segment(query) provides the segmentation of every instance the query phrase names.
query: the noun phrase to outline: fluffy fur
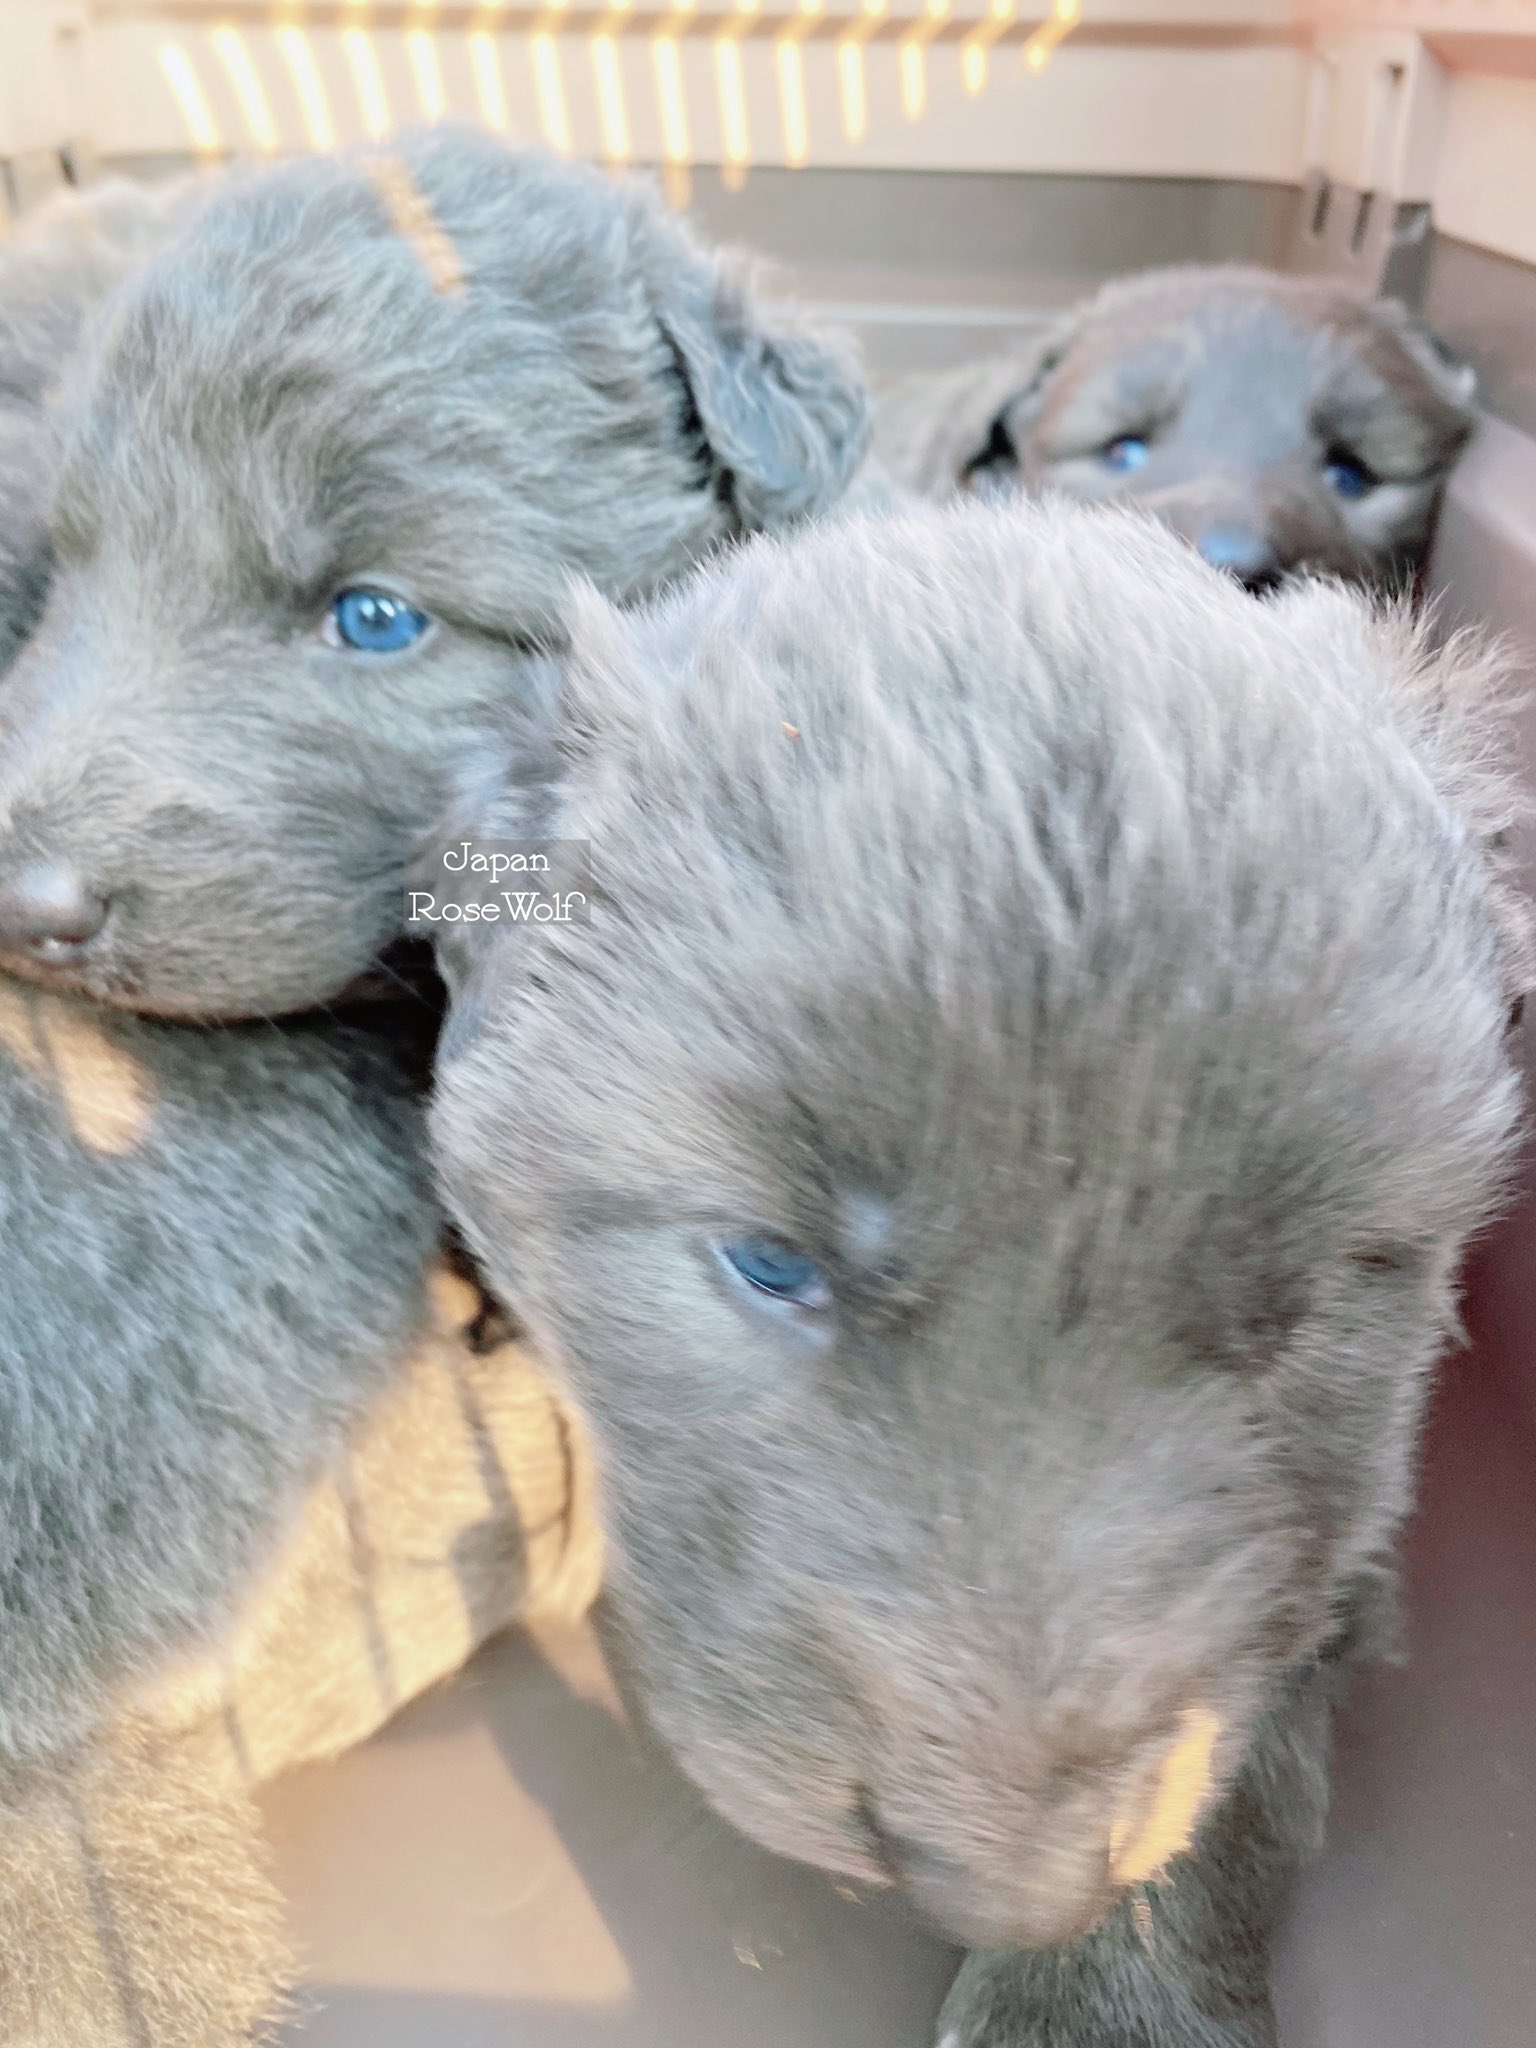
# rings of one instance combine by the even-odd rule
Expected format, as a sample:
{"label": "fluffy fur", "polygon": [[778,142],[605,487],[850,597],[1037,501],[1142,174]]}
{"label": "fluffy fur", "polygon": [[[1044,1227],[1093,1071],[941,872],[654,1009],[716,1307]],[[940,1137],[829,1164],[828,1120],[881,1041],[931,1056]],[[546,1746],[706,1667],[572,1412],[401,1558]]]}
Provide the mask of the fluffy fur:
{"label": "fluffy fur", "polygon": [[328,1025],[202,1032],[93,1011],[69,1001],[0,982],[0,1233],[6,1248],[0,1363],[0,1763],[48,1752],[90,1728],[131,1677],[221,1629],[349,1426],[398,1371],[424,1320],[424,1271],[440,1226],[423,1167],[413,1077],[383,1038]]}
{"label": "fluffy fur", "polygon": [[[33,631],[36,596],[55,571],[47,617],[0,688],[0,892],[37,861],[80,870],[113,896],[112,952],[87,975],[54,974],[23,948],[15,964],[62,986],[46,994],[0,980],[0,1121],[8,1306],[0,1347],[0,1910],[28,1965],[0,1971],[0,2034],[32,2043],[236,2042],[269,2008],[280,1959],[249,1812],[155,1723],[147,1735],[121,1719],[125,1695],[199,1650],[222,1662],[234,1613],[301,1514],[334,1538],[312,1573],[281,1588],[282,1631],[257,1661],[262,1767],[353,1738],[513,1611],[522,1589],[516,1477],[499,1493],[487,1445],[449,1490],[443,1414],[394,1430],[387,1398],[412,1365],[440,1216],[421,1171],[417,1056],[378,1012],[368,1033],[330,1021],[208,1031],[93,1012],[76,989],[174,1011],[277,1009],[334,994],[400,921],[406,853],[485,720],[538,729],[531,636],[545,633],[568,557],[618,595],[649,587],[719,540],[808,509],[857,457],[863,401],[833,356],[754,315],[744,294],[641,195],[471,139],[444,135],[380,164],[301,164],[235,181],[178,217],[166,251],[130,278],[72,215],[0,282],[0,314],[18,369],[0,459],[0,562],[28,565],[0,589],[0,662]],[[433,608],[434,642],[420,660],[358,666],[320,645],[321,565],[336,581],[381,575]],[[347,1429],[366,1411],[394,1502],[432,1510],[385,1529],[323,1491]],[[333,1638],[363,1584],[395,1599],[358,1658]],[[66,353],[86,300],[103,297],[51,419],[40,408],[46,357]],[[465,1605],[445,1610],[430,1558],[447,1549]],[[201,1832],[195,1865],[157,1853],[176,1832]],[[215,1737],[236,1704],[210,1694]]]}
{"label": "fluffy fur", "polygon": [[[1146,519],[1021,504],[934,512],[753,546],[638,621],[586,600],[569,662],[560,832],[590,840],[598,870],[593,922],[487,938],[450,1019],[434,1121],[447,1193],[488,1270],[563,1374],[595,1434],[617,1605],[657,1729],[721,1811],[780,1851],[907,1889],[940,1925],[973,1946],[942,2023],[954,2048],[1256,2048],[1274,2041],[1264,1954],[1281,1884],[1323,1824],[1329,1699],[1341,1664],[1389,1629],[1390,1561],[1430,1365],[1450,1330],[1456,1261],[1499,1190],[1519,1110],[1503,1020],[1524,959],[1489,844],[1503,800],[1482,741],[1487,667],[1466,647],[1439,654],[1342,591],[1305,587],[1260,606]],[[1134,1907],[1112,1884],[1110,1844],[1126,1815],[1144,1817],[1191,1708],[1220,1728],[1197,1837]],[[723,1247],[766,1235],[815,1262],[809,1300],[778,1300],[742,1280]]]}
{"label": "fluffy fur", "polygon": [[[54,1756],[93,1728],[140,1675],[218,1633],[282,1537],[304,1489],[328,1465],[346,1428],[403,1366],[425,1316],[424,1274],[441,1226],[421,1155],[422,1032],[313,1022],[203,1032],[113,1014],[0,977],[0,1233],[5,1245],[5,1315],[0,1324],[0,1770]],[[98,286],[132,236],[92,225],[123,220],[151,232],[136,199],[106,200],[101,214],[67,209],[57,233],[6,272],[10,363],[27,356],[19,276],[31,278],[32,331],[64,341],[87,276]],[[48,478],[45,444],[32,435],[0,452],[0,533],[18,541]],[[15,371],[15,411],[38,418],[42,380]],[[14,683],[0,654],[0,722],[12,712]],[[26,620],[14,597],[0,639],[23,639]]]}
{"label": "fluffy fur", "polygon": [[85,195],[68,193],[40,210],[13,242],[0,246],[0,487],[5,495],[0,517],[0,671],[8,664],[40,615],[52,569],[47,529],[51,468],[43,401],[75,347],[82,323],[93,306],[164,240],[178,216],[192,205],[199,186],[185,182],[157,191],[114,179]]}
{"label": "fluffy fur", "polygon": [[[790,520],[835,497],[863,448],[864,397],[843,359],[779,314],[769,314],[645,192],[466,132],[434,131],[391,152],[294,163],[231,179],[93,321],[58,396],[59,470],[50,530],[59,565],[43,621],[13,673],[0,770],[0,897],[41,864],[110,910],[90,945],[38,949],[14,907],[0,945],[12,970],[148,1012],[231,1015],[305,1007],[352,981],[401,927],[406,864],[445,802],[447,777],[509,705],[539,718],[528,649],[558,635],[563,578],[575,568],[616,599],[652,590],[722,541]],[[325,643],[325,614],[338,587],[381,582],[430,614],[432,630],[408,652],[381,658]]]}
{"label": "fluffy fur", "polygon": [[[366,1028],[335,1018],[207,1030],[129,1018],[0,978],[0,1234],[6,1264],[0,1334],[0,2040],[29,2048],[237,2048],[265,2034],[291,1966],[250,1787],[280,1768],[355,1742],[529,1603],[571,1611],[592,1594],[597,1551],[584,1510],[579,1447],[524,1353],[486,1340],[480,1296],[435,1266],[441,1219],[424,1171],[421,1140],[422,1024],[372,1008]],[[8,377],[0,448],[0,563],[49,563],[32,545],[52,466],[42,405],[52,353],[65,351],[84,302],[117,282],[135,225],[157,233],[162,202],[109,191],[53,214],[0,265],[0,339]],[[26,580],[0,581],[0,673],[31,624]],[[12,701],[0,674],[0,721]]]}
{"label": "fluffy fur", "polygon": [[[1019,487],[1094,502],[1120,498],[1142,504],[1249,587],[1264,588],[1289,571],[1308,567],[1367,582],[1398,584],[1410,578],[1426,551],[1439,490],[1470,429],[1473,379],[1399,304],[1368,302],[1328,282],[1233,266],[1156,271],[1114,282],[1047,329],[1029,355],[906,384],[890,394],[877,415],[876,454],[895,478],[929,495]],[[1328,472],[1342,458],[1360,467],[1371,483],[1357,498],[1341,497]],[[1114,452],[1127,436],[1146,442],[1146,462],[1125,474]]]}

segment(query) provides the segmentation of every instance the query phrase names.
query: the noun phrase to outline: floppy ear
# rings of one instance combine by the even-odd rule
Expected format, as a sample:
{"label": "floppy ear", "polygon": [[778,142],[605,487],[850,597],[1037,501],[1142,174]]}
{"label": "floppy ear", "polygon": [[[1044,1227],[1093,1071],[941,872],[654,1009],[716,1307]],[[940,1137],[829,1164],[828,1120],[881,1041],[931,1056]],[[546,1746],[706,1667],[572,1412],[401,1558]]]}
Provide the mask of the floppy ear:
{"label": "floppy ear", "polygon": [[987,422],[986,437],[974,451],[967,475],[979,474],[989,460],[1010,459],[1015,467],[1022,467],[1025,443],[1043,408],[1050,383],[1082,328],[1081,315],[1071,314],[1047,327],[1029,351],[1013,359],[1014,379],[999,408]]}
{"label": "floppy ear", "polygon": [[868,430],[866,389],[850,354],[779,308],[759,305],[744,274],[727,260],[707,254],[650,193],[635,191],[631,219],[636,252],[655,317],[674,351],[723,499],[732,507],[742,532],[771,529],[835,503],[863,454]]}
{"label": "floppy ear", "polygon": [[881,398],[876,421],[875,456],[895,479],[927,497],[941,497],[957,489],[981,489],[1016,480],[1028,431],[1043,404],[1049,383],[1079,328],[1078,316],[1070,315],[1047,326],[1023,348],[999,358],[939,376],[916,376],[892,386]]}
{"label": "floppy ear", "polygon": [[1400,732],[1445,805],[1463,821],[1484,851],[1490,917],[1508,1002],[1515,1011],[1536,988],[1536,910],[1520,880],[1519,862],[1532,813],[1517,770],[1516,717],[1524,702],[1517,651],[1474,628],[1444,635],[1433,613],[1416,615],[1403,603],[1384,605],[1342,585],[1303,581],[1283,588],[1264,602],[1282,616],[1300,674],[1304,664],[1332,677],[1367,709],[1374,723]]}
{"label": "floppy ear", "polygon": [[1477,377],[1473,366],[1457,355],[1399,300],[1382,300],[1375,309],[1381,319],[1401,343],[1446,405],[1461,413],[1468,413],[1476,393]]}

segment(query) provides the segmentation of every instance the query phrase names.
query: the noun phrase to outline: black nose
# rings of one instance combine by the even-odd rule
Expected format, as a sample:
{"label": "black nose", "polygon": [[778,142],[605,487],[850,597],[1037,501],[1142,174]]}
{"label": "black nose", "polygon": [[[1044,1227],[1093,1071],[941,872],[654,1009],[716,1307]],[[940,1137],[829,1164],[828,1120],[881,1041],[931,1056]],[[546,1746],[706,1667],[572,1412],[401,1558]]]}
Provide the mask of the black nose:
{"label": "black nose", "polygon": [[104,927],[109,905],[87,891],[77,877],[62,865],[38,862],[0,879],[0,948],[29,954],[42,961],[64,960],[83,951]]}
{"label": "black nose", "polygon": [[1250,590],[1259,591],[1274,585],[1280,578],[1280,563],[1269,541],[1260,533],[1241,527],[1215,526],[1204,530],[1195,537],[1196,550],[1213,566],[1225,571]]}

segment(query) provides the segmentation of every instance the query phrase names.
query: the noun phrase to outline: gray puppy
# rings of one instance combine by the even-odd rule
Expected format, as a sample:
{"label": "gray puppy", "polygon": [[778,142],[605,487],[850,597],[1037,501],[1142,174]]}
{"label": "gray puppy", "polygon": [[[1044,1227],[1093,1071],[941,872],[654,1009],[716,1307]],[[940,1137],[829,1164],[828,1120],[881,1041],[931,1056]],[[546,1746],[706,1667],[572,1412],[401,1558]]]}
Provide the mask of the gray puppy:
{"label": "gray puppy", "polygon": [[1112,283],[1049,329],[1029,355],[893,389],[877,417],[876,454],[892,476],[928,495],[1016,487],[1094,502],[1125,499],[1156,513],[1212,562],[1256,590],[1301,567],[1392,585],[1409,579],[1426,551],[1438,493],[1470,429],[1473,377],[1396,303],[1369,303],[1331,283],[1233,266],[1158,270]]}
{"label": "gray puppy", "polygon": [[[0,1797],[16,1769],[56,1756],[169,1657],[208,1645],[273,1556],[301,1495],[334,1456],[343,1434],[399,1369],[426,1324],[425,1272],[442,1224],[422,1157],[423,1026],[362,1029],[335,1021],[203,1031],[106,1014],[0,977],[0,1240],[4,1246],[4,1314],[0,1318]],[[111,187],[51,209],[0,260],[0,721],[12,712],[8,660],[25,639],[49,571],[45,521],[53,457],[41,403],[87,312],[161,240],[191,195]]]}
{"label": "gray puppy", "polygon": [[972,1948],[941,2023],[953,2048],[1256,2048],[1274,2041],[1265,1952],[1281,1884],[1323,1825],[1329,1702],[1340,1664],[1389,1628],[1390,1566],[1430,1364],[1452,1327],[1456,1261],[1499,1190],[1519,1108],[1503,1018],[1523,961],[1488,845],[1504,796],[1479,767],[1487,665],[1463,648],[1439,656],[1341,591],[1307,586],[1259,607],[1148,520],[1025,504],[938,510],[751,547],[636,621],[587,602],[573,632],[560,833],[589,840],[597,867],[592,921],[490,937],[450,1018],[433,1124],[449,1199],[492,1276],[568,1380],[598,1443],[615,1596],[655,1727],[723,1813],[779,1851],[906,1891]]}
{"label": "gray puppy", "polygon": [[294,163],[231,180],[93,322],[54,402],[61,448],[50,530],[59,563],[43,621],[13,672],[0,766],[0,956],[16,973],[150,1012],[230,1015],[306,1007],[350,983],[401,928],[406,865],[488,725],[524,705],[531,733],[541,716],[529,649],[557,635],[564,578],[574,568],[620,600],[651,590],[721,543],[795,518],[834,498],[863,450],[864,395],[842,358],[752,300],[645,191],[451,129],[404,142],[392,155]]}
{"label": "gray puppy", "polygon": [[[816,345],[766,333],[724,275],[638,194],[464,137],[445,136],[378,164],[299,164],[190,199],[108,191],[46,220],[0,269],[0,343],[12,435],[0,443],[0,561],[31,565],[0,592],[0,665],[27,636],[55,540],[61,557],[46,624],[0,687],[0,902],[15,960],[34,978],[176,1009],[254,1009],[329,996],[361,969],[401,916],[405,855],[464,745],[492,715],[533,736],[546,672],[522,641],[546,629],[568,555],[617,594],[646,587],[725,535],[797,512],[857,458],[862,399]],[[9,1307],[0,1339],[0,1763],[51,1749],[82,1729],[134,1673],[216,1631],[282,1533],[291,1504],[415,1340],[440,1216],[421,1172],[416,1032],[381,1012],[369,1033],[327,1023],[203,1032],[100,1015],[75,999],[0,982],[0,1143]],[[111,901],[107,973],[70,971],[92,957],[71,859]],[[103,305],[50,427],[39,402],[96,300]],[[399,600],[346,606],[349,649],[321,564],[336,585],[378,574]],[[421,600],[437,615],[415,651],[374,646]],[[123,279],[169,236],[182,239],[129,283]]]}

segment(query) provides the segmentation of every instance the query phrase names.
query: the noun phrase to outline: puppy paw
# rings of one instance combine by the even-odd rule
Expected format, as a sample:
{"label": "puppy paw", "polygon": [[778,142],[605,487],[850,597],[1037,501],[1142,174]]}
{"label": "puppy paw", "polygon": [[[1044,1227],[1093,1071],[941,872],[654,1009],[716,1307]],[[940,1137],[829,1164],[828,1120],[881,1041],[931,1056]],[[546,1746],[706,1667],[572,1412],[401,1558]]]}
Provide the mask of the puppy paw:
{"label": "puppy paw", "polygon": [[1073,1958],[1071,1952],[976,1951],[968,1954],[940,2012],[935,2048],[1276,2048],[1273,2021],[1267,2010],[1239,2019],[1217,2021],[1200,2012],[1176,1982],[1149,1971],[1131,1974],[1116,1966],[1120,1958]]}

